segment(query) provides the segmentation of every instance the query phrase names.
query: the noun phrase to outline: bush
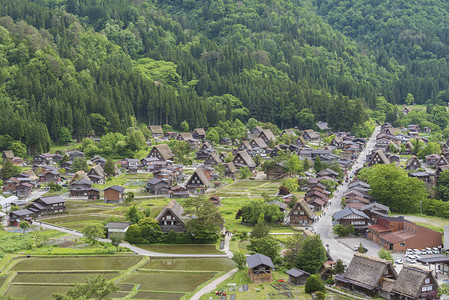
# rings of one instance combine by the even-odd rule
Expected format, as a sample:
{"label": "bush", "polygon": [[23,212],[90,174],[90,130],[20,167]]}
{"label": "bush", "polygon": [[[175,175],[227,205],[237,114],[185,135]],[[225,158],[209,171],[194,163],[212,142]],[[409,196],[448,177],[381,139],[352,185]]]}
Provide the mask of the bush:
{"label": "bush", "polygon": [[305,292],[308,293],[313,293],[317,291],[324,291],[325,288],[324,283],[319,276],[315,274],[310,276],[309,277],[306,281],[305,286]]}

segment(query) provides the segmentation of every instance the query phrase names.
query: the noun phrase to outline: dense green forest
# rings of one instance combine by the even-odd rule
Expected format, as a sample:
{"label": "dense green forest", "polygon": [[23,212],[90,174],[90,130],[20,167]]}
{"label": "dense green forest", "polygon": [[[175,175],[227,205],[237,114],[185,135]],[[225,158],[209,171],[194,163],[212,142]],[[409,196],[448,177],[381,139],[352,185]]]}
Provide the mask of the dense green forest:
{"label": "dense green forest", "polygon": [[[350,130],[363,136],[370,115],[377,120],[393,118],[396,111],[389,103],[403,103],[408,93],[414,95],[417,103],[445,101],[447,82],[445,22],[448,4],[439,5],[428,22],[423,17],[429,10],[420,10],[421,3],[389,3],[398,9],[390,16],[386,4],[362,4],[369,1],[347,1],[245,0],[241,1],[179,0],[0,0],[0,134],[25,143],[29,154],[47,151],[52,142],[62,142],[69,136],[79,139],[92,134],[99,136],[109,132],[123,132],[137,123],[168,124],[179,130],[183,120],[193,127],[210,127],[238,119],[245,123],[250,118],[273,123],[282,128],[297,126],[303,130],[318,120],[326,120],[336,130]],[[362,19],[372,13],[379,24],[359,26],[348,11],[363,9]],[[380,30],[393,21],[399,23],[391,28],[398,36]],[[401,36],[414,36],[409,43],[402,45]],[[418,8],[421,17],[406,17]],[[411,24],[417,25],[409,35],[405,28]],[[418,43],[416,35],[428,36]],[[413,56],[411,48],[422,52]]]}

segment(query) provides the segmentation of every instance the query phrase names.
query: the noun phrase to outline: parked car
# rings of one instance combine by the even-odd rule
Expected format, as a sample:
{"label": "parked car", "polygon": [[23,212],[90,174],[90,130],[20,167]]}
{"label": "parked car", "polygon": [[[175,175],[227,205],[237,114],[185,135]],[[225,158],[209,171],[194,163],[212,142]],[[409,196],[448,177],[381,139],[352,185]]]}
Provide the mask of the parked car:
{"label": "parked car", "polygon": [[432,249],[434,254],[439,254],[440,252],[439,248],[434,247],[433,249]]}
{"label": "parked car", "polygon": [[417,249],[413,249],[413,250],[416,256],[417,255],[421,255],[421,251]]}
{"label": "parked car", "polygon": [[421,254],[422,255],[427,255],[427,250],[426,249],[422,249],[420,250]]}
{"label": "parked car", "polygon": [[427,254],[430,254],[428,255],[433,254],[433,252],[431,248],[427,247],[426,250]]}
{"label": "parked car", "polygon": [[398,258],[400,257],[396,258],[394,262],[397,264],[403,264],[403,262],[402,258]]}
{"label": "parked car", "polygon": [[405,254],[406,257],[412,255],[414,255],[414,252],[412,250],[408,249]]}
{"label": "parked car", "polygon": [[410,263],[416,263],[416,257],[412,256],[408,256],[410,257],[407,257],[406,261]]}

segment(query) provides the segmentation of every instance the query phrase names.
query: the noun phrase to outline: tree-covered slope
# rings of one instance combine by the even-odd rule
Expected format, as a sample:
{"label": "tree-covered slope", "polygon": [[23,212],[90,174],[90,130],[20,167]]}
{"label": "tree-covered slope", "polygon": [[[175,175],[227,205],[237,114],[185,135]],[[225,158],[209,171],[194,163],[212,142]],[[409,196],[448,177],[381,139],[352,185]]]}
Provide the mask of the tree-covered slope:
{"label": "tree-covered slope", "polygon": [[315,13],[315,8],[307,1],[286,0],[198,1],[163,0],[159,1],[90,0],[0,0],[0,93],[2,109],[0,113],[0,134],[7,134],[26,143],[30,152],[45,151],[50,140],[57,142],[62,132],[67,133],[66,127],[77,139],[93,133],[123,132],[136,121],[157,124],[170,123],[176,130],[184,119],[192,126],[213,126],[219,122],[237,118],[245,121],[251,117],[283,127],[301,125],[305,116],[310,120],[327,120],[335,130],[359,130],[367,118],[365,107],[376,108],[379,94],[390,95],[392,87],[407,70],[393,59],[388,58],[388,65],[380,61],[377,52],[362,48],[354,41],[334,29]]}
{"label": "tree-covered slope", "polygon": [[424,103],[430,99],[434,102],[438,100],[449,101],[448,89],[449,85],[449,67],[447,63],[449,56],[449,2],[442,0],[391,0],[387,1],[359,0],[342,1],[334,0],[318,0],[316,4],[318,13],[324,17],[330,25],[347,36],[355,39],[366,47],[375,51],[377,62],[388,70],[398,62],[406,67],[399,79],[393,82],[391,88],[386,95],[394,102],[403,103],[408,93],[412,93],[418,103]]}

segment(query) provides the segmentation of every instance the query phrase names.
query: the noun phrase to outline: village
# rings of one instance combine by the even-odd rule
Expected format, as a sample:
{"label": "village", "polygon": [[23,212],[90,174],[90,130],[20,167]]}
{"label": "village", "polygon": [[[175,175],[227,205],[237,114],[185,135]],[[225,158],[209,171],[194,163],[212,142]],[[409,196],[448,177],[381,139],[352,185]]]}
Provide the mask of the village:
{"label": "village", "polygon": [[[302,299],[306,281],[313,273],[295,267],[278,272],[276,259],[252,250],[249,234],[253,235],[261,214],[270,225],[269,233],[281,247],[283,257],[288,255],[287,238],[300,234],[308,238],[319,236],[326,255],[316,270],[333,298],[377,296],[387,299],[436,299],[439,285],[449,282],[449,258],[445,255],[449,242],[443,243],[443,228],[438,230],[391,212],[389,207],[376,201],[369,184],[358,176],[363,169],[378,165],[391,165],[406,170],[409,177],[415,177],[422,181],[432,197],[440,174],[449,169],[449,144],[442,144],[442,154],[430,153],[420,160],[413,152],[413,142],[427,144],[426,136],[430,129],[411,124],[406,128],[395,128],[388,123],[377,126],[371,138],[358,138],[347,132],[333,132],[326,122],[319,122],[310,130],[287,129],[275,135],[270,129],[257,126],[248,131],[242,139],[223,138],[217,141],[209,141],[203,127],[187,132],[164,131],[162,126],[149,126],[152,138],[146,142],[146,148],[133,157],[114,160],[96,155],[88,156],[79,148],[69,146],[51,153],[43,153],[27,160],[15,156],[12,150],[2,152],[3,168],[7,163],[20,168],[21,172],[3,181],[0,218],[6,231],[19,232],[40,228],[67,234],[63,243],[75,248],[84,231],[86,223],[99,224],[106,234],[94,238],[101,242],[111,242],[114,236],[121,235],[118,243],[124,250],[151,257],[203,257],[209,259],[223,259],[239,253],[245,255],[247,283],[238,288],[231,279],[224,278],[202,294],[193,286],[188,292],[171,295],[171,299],[205,297],[217,290],[228,291],[229,299],[249,299],[250,293],[260,293],[260,283],[270,296]],[[186,214],[184,204],[191,198],[203,199],[214,206],[219,216],[220,237],[215,245],[192,245],[196,239],[186,238],[188,222],[196,218]],[[132,209],[154,219],[163,237],[156,241],[135,236],[134,229],[141,223],[131,220],[128,213]],[[381,249],[389,251],[392,261],[378,256]],[[10,290],[20,284],[12,282],[9,287],[0,290],[11,296]],[[89,137],[91,144],[101,144],[101,138]],[[154,293],[160,287],[153,287],[138,293]],[[449,227],[445,227],[444,241],[449,238]],[[170,235],[178,236],[173,241],[170,245]],[[336,266],[341,263],[345,266],[343,270]]]}

